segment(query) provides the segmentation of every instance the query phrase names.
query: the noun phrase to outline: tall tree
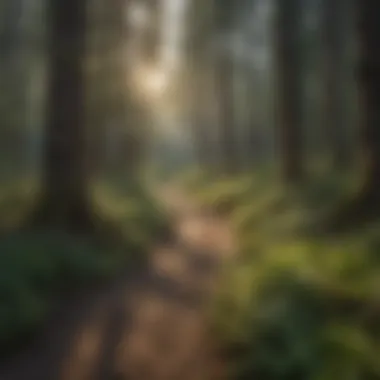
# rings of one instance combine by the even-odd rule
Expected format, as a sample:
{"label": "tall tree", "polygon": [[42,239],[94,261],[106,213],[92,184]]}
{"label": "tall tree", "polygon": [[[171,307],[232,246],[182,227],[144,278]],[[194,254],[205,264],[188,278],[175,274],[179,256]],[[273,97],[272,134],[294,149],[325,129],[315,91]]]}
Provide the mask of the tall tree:
{"label": "tall tree", "polygon": [[302,71],[300,63],[300,32],[301,10],[302,0],[276,0],[275,28],[275,61],[277,77],[276,89],[278,112],[278,133],[280,156],[282,167],[282,175],[285,182],[292,184],[301,180],[303,176],[302,157],[302,109],[301,105],[302,91]]}
{"label": "tall tree", "polygon": [[211,162],[212,155],[211,136],[210,114],[212,98],[212,84],[210,78],[210,70],[212,62],[212,54],[210,48],[213,30],[212,29],[212,2],[209,0],[195,0],[191,4],[188,14],[187,24],[188,26],[185,46],[187,75],[185,75],[189,92],[188,110],[192,126],[191,134],[193,138],[193,143],[199,164],[208,167]]}
{"label": "tall tree", "polygon": [[142,44],[143,58],[149,63],[156,63],[158,58],[159,47],[160,41],[160,25],[162,13],[162,2],[157,0],[141,0],[146,4],[149,14],[150,23],[144,28],[143,33]]}
{"label": "tall tree", "polygon": [[[223,165],[223,170],[229,173],[235,173],[239,166],[238,147],[236,141],[236,137],[234,123],[233,79],[234,72],[233,57],[231,53],[228,49],[222,47],[218,53],[216,59],[215,71],[217,90],[219,114],[219,127],[221,158]],[[228,43],[228,39],[232,36],[233,30],[236,6],[236,1],[232,0],[214,0],[215,24],[215,33],[219,40],[223,39]]]}
{"label": "tall tree", "polygon": [[41,203],[37,211],[37,221],[49,225],[55,224],[71,229],[87,228],[91,220],[88,193],[86,155],[85,110],[85,78],[84,65],[86,30],[86,22],[87,0],[51,0],[48,4],[48,14],[50,24],[48,42],[50,61],[50,78],[48,90],[47,118],[45,132],[45,141],[43,151],[43,189]]}
{"label": "tall tree", "polygon": [[25,11],[25,2],[21,0],[12,1],[6,0],[0,6],[0,85],[3,95],[0,99],[1,127],[1,148],[2,158],[7,157],[12,160],[13,167],[21,162],[22,154],[25,150],[25,142],[23,138],[25,134],[26,114],[26,96],[28,89],[31,61],[29,45],[25,42],[30,42],[30,34],[26,33],[25,26],[21,21],[24,19],[23,14]]}
{"label": "tall tree", "polygon": [[379,193],[380,179],[380,52],[378,48],[378,43],[380,36],[380,3],[375,0],[355,0],[357,23],[358,47],[357,78],[361,110],[361,118],[359,128],[364,168],[364,179],[362,187],[352,200],[343,203],[329,218],[327,223],[328,229],[335,231],[344,230],[376,216],[380,213],[380,197]]}
{"label": "tall tree", "polygon": [[0,16],[1,14],[0,23],[0,61],[3,65],[9,62],[15,49],[19,48],[20,40],[20,22],[22,10],[23,2],[22,0],[8,0],[1,3],[0,8]]}
{"label": "tall tree", "polygon": [[109,79],[110,71],[109,67],[110,43],[110,24],[108,14],[111,7],[103,0],[94,0],[90,9],[88,25],[89,42],[88,46],[89,68],[88,83],[87,112],[86,119],[89,129],[91,129],[91,141],[90,160],[93,174],[98,175],[102,175],[106,169],[107,158],[107,122],[109,119],[108,111],[109,107]]}
{"label": "tall tree", "polygon": [[[115,160],[108,170],[113,170],[118,173],[127,171],[128,167],[132,167],[133,157],[131,154],[130,139],[127,133],[131,127],[128,123],[127,106],[127,100],[129,88],[127,88],[127,77],[128,69],[126,57],[126,51],[128,38],[127,31],[127,24],[125,21],[125,8],[126,4],[124,0],[116,0],[111,8],[106,1],[104,5],[107,10],[106,28],[104,32],[107,37],[108,49],[106,67],[106,79],[108,90],[107,98],[105,100],[108,106],[106,131],[109,131],[108,136],[116,142],[116,148],[112,153],[112,144],[110,144],[108,151],[110,157],[113,153]],[[109,125],[110,120],[114,125]]]}
{"label": "tall tree", "polygon": [[333,156],[334,166],[339,169],[345,168],[350,160],[350,152],[347,141],[347,134],[344,109],[346,73],[345,59],[347,30],[347,11],[350,1],[344,0],[323,0],[322,5],[322,32],[324,51],[323,58],[324,66],[325,88],[324,97],[325,111],[324,115],[325,119],[324,125]]}
{"label": "tall tree", "polygon": [[364,194],[367,198],[378,203],[380,198],[379,194],[380,176],[380,51],[379,47],[380,29],[380,2],[375,0],[356,0],[356,9],[358,20],[359,60],[358,64],[359,84],[359,93],[361,101],[361,108],[362,116],[361,127],[362,147],[364,152],[366,181],[365,185]]}

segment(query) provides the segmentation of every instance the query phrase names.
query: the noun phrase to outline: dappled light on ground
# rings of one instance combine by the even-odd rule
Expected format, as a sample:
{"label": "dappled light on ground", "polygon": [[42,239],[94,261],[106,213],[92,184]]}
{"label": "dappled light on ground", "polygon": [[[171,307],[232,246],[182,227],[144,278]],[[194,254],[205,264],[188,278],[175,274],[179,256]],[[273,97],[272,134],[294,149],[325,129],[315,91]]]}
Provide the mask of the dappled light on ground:
{"label": "dappled light on ground", "polygon": [[178,254],[178,251],[174,248],[169,249],[167,248],[162,248],[153,253],[151,260],[152,261],[151,265],[155,272],[159,275],[165,277],[171,278],[179,282],[186,282],[187,278],[187,274],[186,261],[182,255]]}

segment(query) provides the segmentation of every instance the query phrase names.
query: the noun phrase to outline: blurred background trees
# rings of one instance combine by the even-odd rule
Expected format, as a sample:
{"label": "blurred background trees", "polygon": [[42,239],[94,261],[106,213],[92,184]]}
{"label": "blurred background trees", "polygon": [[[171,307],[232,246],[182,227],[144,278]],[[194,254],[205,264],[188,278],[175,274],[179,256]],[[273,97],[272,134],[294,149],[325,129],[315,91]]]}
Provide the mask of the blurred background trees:
{"label": "blurred background trees", "polygon": [[[296,327],[281,324],[309,309],[302,292],[306,287],[314,297],[335,305],[324,321],[345,316],[334,308],[351,300],[360,312],[378,302],[368,289],[374,289],[371,267],[377,269],[371,254],[378,254],[379,240],[366,230],[338,241],[335,265],[324,258],[334,255],[335,246],[320,235],[316,241],[301,240],[316,232],[332,232],[337,226],[363,228],[366,222],[379,216],[380,147],[380,54],[378,49],[380,33],[380,2],[375,0],[116,0],[3,0],[0,5],[0,181],[7,194],[4,215],[8,218],[23,202],[8,200],[9,192],[15,195],[14,185],[28,198],[28,209],[18,221],[23,224],[31,218],[47,231],[53,228],[71,232],[93,231],[94,225],[110,211],[128,241],[134,249],[146,247],[141,241],[163,228],[165,217],[159,213],[146,193],[156,193],[155,180],[177,180],[196,166],[198,178],[191,192],[201,204],[224,212],[235,226],[247,270],[231,268],[237,288],[236,294],[228,296],[234,303],[245,290],[254,288],[253,278],[265,278],[287,265],[279,257],[292,258],[284,298],[289,301],[290,314],[278,321],[271,313],[267,319],[269,335],[257,338],[264,345],[269,344],[271,331],[277,331],[294,349],[296,338],[286,335]],[[241,378],[310,378],[283,367],[286,374],[269,376],[267,359],[260,357],[265,368],[244,374]],[[353,285],[343,281],[358,269],[367,282]],[[346,252],[351,252],[351,243],[371,265],[353,260]],[[250,322],[255,308],[247,301],[242,313]],[[17,230],[19,223],[7,223],[4,231]],[[22,282],[23,269],[14,264]],[[270,294],[263,302],[276,303]],[[135,223],[145,232],[136,234]],[[357,286],[364,292],[359,294],[351,290]],[[118,210],[131,210],[128,217]],[[366,378],[358,369],[358,380]],[[49,261],[50,251],[42,258]],[[248,347],[249,356],[256,348]],[[258,356],[248,357],[253,363]]]}
{"label": "blurred background trees", "polygon": [[[237,2],[189,2],[182,23],[184,38],[179,49],[184,59],[176,66],[188,69],[189,74],[173,76],[171,93],[193,94],[175,105],[172,97],[171,109],[175,108],[182,119],[194,118],[194,136],[200,155],[206,156],[206,145],[213,145],[214,158],[237,170],[247,166],[248,158],[261,150],[260,156],[270,154],[275,132],[284,177],[301,177],[301,151],[310,157],[317,151],[331,157],[337,168],[347,168],[354,154],[355,134],[353,127],[357,105],[355,98],[354,58],[359,32],[354,23],[353,1],[331,2],[319,0],[297,3],[249,0]],[[135,124],[148,123],[148,114],[157,113],[157,107],[139,95],[135,88],[136,66],[159,66],[163,33],[160,26],[164,23],[165,6],[158,1],[144,1],[118,2],[112,7],[95,0],[88,6],[86,38],[86,86],[87,122],[92,129],[94,161],[103,160],[100,146],[107,141],[123,141],[127,148],[122,155],[113,150],[114,160],[123,160],[126,167],[133,162],[125,152],[137,149],[137,140],[131,136],[140,133]],[[16,129],[4,126],[18,124],[21,130],[25,124],[43,125],[42,97],[46,74],[46,47],[47,26],[43,21],[46,10],[43,3],[17,1],[3,3],[1,36],[2,62],[2,78],[5,87],[9,81],[9,95],[2,102],[5,108],[3,133],[16,140]],[[20,133],[28,151],[34,151],[25,135]],[[120,133],[125,137],[120,140],[110,130],[118,130],[119,124]],[[199,94],[206,98],[200,102]],[[158,112],[163,113],[161,104]]]}
{"label": "blurred background trees", "polygon": [[[361,32],[354,22],[354,2],[312,0],[304,2],[263,1],[183,1],[183,16],[176,16],[182,40],[173,43],[172,49],[179,58],[173,67],[163,61],[169,45],[165,38],[169,5],[159,1],[118,1],[111,7],[100,0],[94,1],[87,6],[85,36],[85,113],[88,175],[136,173],[148,156],[144,153],[161,140],[171,140],[177,132],[183,135],[181,143],[187,150],[192,149],[200,164],[222,173],[237,173],[257,166],[278,166],[285,183],[297,183],[307,176],[311,166],[319,166],[331,159],[330,169],[347,171],[354,167],[359,150],[357,144],[361,129],[357,127],[359,116],[354,63]],[[51,100],[47,82],[52,42],[54,38],[44,19],[47,10],[43,3],[25,3],[21,1],[2,4],[2,80],[9,96],[3,96],[3,151],[15,162],[17,151],[19,164],[41,168],[37,163],[41,155],[42,127],[45,121],[44,100]],[[175,127],[161,128],[160,124],[179,124]]]}

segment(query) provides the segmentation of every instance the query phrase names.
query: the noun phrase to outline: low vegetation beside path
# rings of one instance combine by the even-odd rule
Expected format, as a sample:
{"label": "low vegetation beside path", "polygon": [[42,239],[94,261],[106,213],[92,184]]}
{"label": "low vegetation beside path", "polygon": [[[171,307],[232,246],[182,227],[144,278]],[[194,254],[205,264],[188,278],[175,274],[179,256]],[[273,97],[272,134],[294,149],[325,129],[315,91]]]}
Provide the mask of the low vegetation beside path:
{"label": "low vegetation beside path", "polygon": [[36,189],[30,181],[20,183],[14,183],[4,188],[0,203],[2,228],[5,232],[0,239],[0,349],[3,355],[11,354],[21,343],[25,345],[25,338],[34,334],[43,323],[59,297],[70,292],[76,293],[80,287],[112,278],[127,268],[145,260],[146,255],[151,246],[162,236],[169,233],[169,225],[163,213],[152,199],[141,190],[137,191],[127,187],[112,187],[100,184],[93,189],[94,215],[98,218],[99,232],[96,236],[77,236],[58,230],[19,228],[25,220],[32,205]]}
{"label": "low vegetation beside path", "polygon": [[288,193],[272,183],[247,176],[208,182],[195,176],[185,184],[203,204],[224,212],[235,230],[239,247],[239,256],[235,263],[225,268],[217,296],[214,301],[211,320],[215,333],[230,364],[230,378],[235,380],[252,378],[269,380],[286,379],[375,379],[380,377],[380,367],[377,359],[380,353],[379,317],[380,229],[377,221],[345,234],[312,237],[304,227],[319,219],[349,190],[343,179],[329,179],[322,183],[311,185],[299,193]]}

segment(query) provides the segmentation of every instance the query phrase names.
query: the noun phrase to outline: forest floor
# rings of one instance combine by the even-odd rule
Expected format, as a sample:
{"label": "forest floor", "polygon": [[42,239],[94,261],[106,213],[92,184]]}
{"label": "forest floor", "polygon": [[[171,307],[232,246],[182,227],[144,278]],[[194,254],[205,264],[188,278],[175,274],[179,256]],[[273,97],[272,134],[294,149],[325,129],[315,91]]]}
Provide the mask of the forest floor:
{"label": "forest floor", "polygon": [[141,270],[131,269],[122,277],[104,287],[77,295],[59,309],[45,328],[39,339],[24,351],[0,367],[0,380],[206,380],[219,379],[223,370],[208,328],[207,312],[222,263],[231,257],[233,250],[232,234],[226,222],[200,209],[177,189],[165,188],[159,196],[174,221],[175,235],[171,242],[159,243],[149,256],[149,265]]}

